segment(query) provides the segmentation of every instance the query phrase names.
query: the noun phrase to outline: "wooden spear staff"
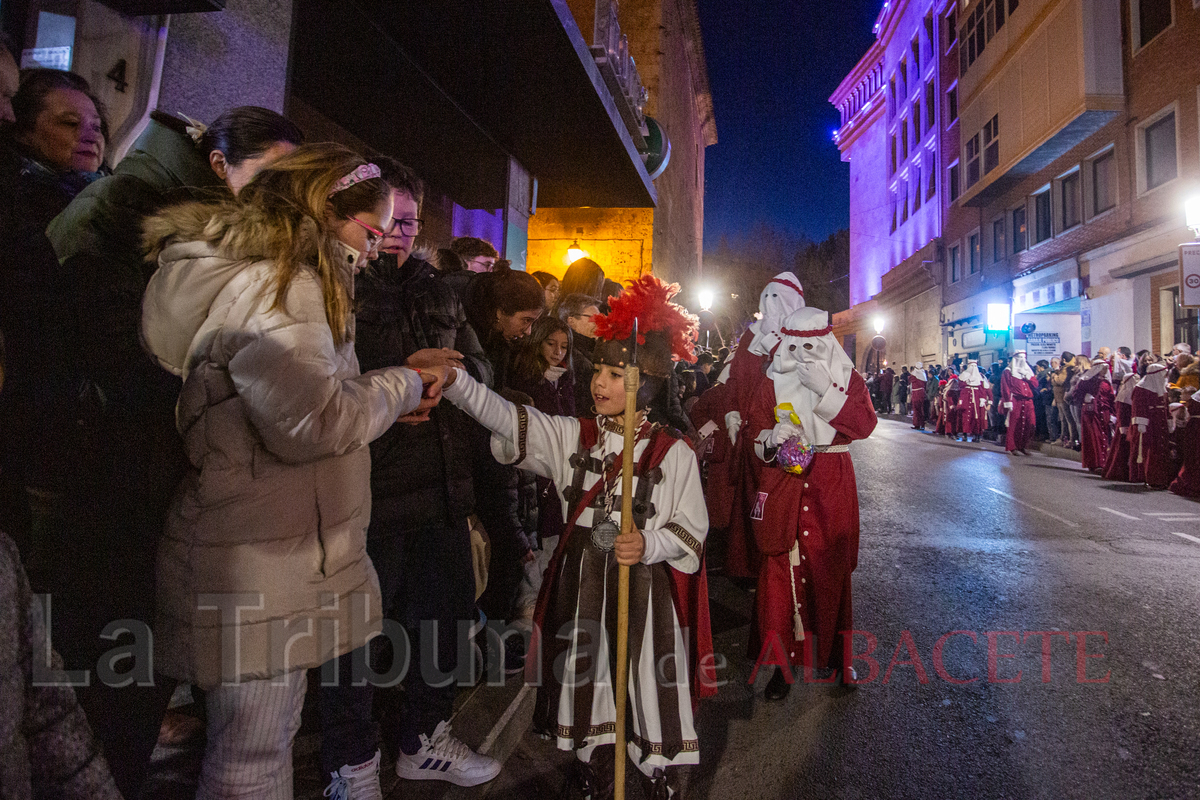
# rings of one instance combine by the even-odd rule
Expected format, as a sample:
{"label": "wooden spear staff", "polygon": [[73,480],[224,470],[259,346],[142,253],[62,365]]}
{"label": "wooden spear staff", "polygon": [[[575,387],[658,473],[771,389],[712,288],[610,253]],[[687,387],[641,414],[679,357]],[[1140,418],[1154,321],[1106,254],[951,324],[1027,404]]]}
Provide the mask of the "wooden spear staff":
{"label": "wooden spear staff", "polygon": [[[626,712],[629,666],[628,661],[629,601],[630,567],[618,565],[618,595],[615,703],[616,707],[616,732],[614,791],[614,800],[625,800],[626,751]],[[637,420],[637,398],[640,382],[639,368],[636,364],[638,322],[635,317],[630,348],[624,374],[625,404],[623,433],[621,527],[622,536],[634,530],[633,509],[633,478]]]}

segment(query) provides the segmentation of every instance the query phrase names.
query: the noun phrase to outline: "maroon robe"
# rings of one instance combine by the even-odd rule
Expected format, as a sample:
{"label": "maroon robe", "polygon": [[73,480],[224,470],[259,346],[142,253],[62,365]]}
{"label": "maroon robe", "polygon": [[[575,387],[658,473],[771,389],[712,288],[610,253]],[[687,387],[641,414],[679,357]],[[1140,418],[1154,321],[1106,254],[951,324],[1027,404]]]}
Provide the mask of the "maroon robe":
{"label": "maroon robe", "polygon": [[[1176,476],[1171,468],[1170,447],[1168,424],[1168,405],[1166,397],[1138,386],[1132,393],[1132,424],[1130,428],[1130,482],[1145,483],[1154,488],[1167,488]],[[1147,425],[1144,433],[1139,430],[1139,423]]]}
{"label": "maroon robe", "polygon": [[974,386],[963,384],[959,397],[959,409],[960,429],[962,433],[968,436],[979,437],[988,429],[987,405],[991,398],[991,392],[981,384]]}
{"label": "maroon robe", "polygon": [[1129,403],[1115,402],[1115,408],[1117,420],[1116,427],[1109,449],[1103,475],[1106,480],[1115,481],[1129,481],[1129,464],[1130,442],[1129,431],[1132,415],[1132,407]]}
{"label": "maroon robe", "polygon": [[957,378],[952,378],[947,385],[943,398],[943,413],[945,417],[944,434],[952,437],[962,433],[960,407],[961,384]]}
{"label": "maroon robe", "polygon": [[723,434],[726,430],[724,416],[729,411],[738,411],[744,421],[736,444],[731,448],[726,469],[728,512],[728,535],[725,568],[727,574],[736,577],[753,577],[758,574],[759,554],[755,546],[750,516],[756,494],[760,460],[754,454],[754,435],[746,435],[751,406],[762,382],[770,383],[764,374],[771,358],[751,353],[749,348],[755,334],[749,329],[743,335],[731,362],[723,406],[717,410],[718,418],[713,419]]}
{"label": "maroon robe", "polygon": [[[1080,380],[1076,389],[1077,396],[1085,398],[1081,411],[1082,467],[1090,471],[1099,471],[1105,467],[1111,436],[1111,418],[1115,403],[1115,393],[1111,383],[1102,372],[1093,376]],[[1093,398],[1089,401],[1085,400],[1089,396]]]}
{"label": "maroon robe", "polygon": [[1033,401],[1037,391],[1036,378],[1023,379],[1015,377],[1010,369],[1006,367],[1001,376],[1001,404],[1012,404],[1007,413],[1006,451],[1026,450],[1036,427],[1035,411]]}
{"label": "maroon robe", "polygon": [[925,405],[926,393],[926,382],[921,380],[910,374],[910,405],[912,409],[913,419],[913,427],[919,429],[923,429],[926,421]]}
{"label": "maroon robe", "polygon": [[1182,465],[1177,476],[1169,487],[1171,492],[1187,497],[1200,497],[1200,401],[1190,399],[1187,406],[1190,417],[1182,433],[1179,450],[1182,460]]}
{"label": "maroon robe", "polygon": [[[817,453],[805,475],[798,476],[764,464],[760,488],[761,518],[755,522],[755,536],[762,556],[749,656],[764,663],[780,663],[785,652],[793,665],[842,666],[843,652],[840,632],[852,630],[851,575],[857,564],[859,540],[859,504],[851,456],[847,453]],[[830,423],[838,432],[832,444],[841,446],[870,435],[878,422],[865,382],[857,372],[852,372],[844,405]],[[744,434],[751,440],[776,424],[774,384],[768,380],[763,383]],[[794,577],[806,639],[802,642],[794,638],[791,573]],[[798,541],[801,560],[793,572],[789,562],[789,551]]]}

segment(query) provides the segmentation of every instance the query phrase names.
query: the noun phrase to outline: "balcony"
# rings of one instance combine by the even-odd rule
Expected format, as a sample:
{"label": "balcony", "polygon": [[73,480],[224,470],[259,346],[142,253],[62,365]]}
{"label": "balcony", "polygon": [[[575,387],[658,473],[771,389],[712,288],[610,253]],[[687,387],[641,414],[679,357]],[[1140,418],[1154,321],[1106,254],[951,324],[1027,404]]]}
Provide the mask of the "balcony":
{"label": "balcony", "polygon": [[[960,117],[964,178],[980,173],[978,181],[964,189],[960,203],[965,206],[987,206],[1029,175],[1039,172],[1119,115],[1124,108],[1120,0],[1024,0],[960,81],[961,110]],[[989,124],[993,120],[998,121],[998,134]],[[989,152],[988,144],[998,148],[998,153]],[[972,157],[981,159],[972,167]]]}

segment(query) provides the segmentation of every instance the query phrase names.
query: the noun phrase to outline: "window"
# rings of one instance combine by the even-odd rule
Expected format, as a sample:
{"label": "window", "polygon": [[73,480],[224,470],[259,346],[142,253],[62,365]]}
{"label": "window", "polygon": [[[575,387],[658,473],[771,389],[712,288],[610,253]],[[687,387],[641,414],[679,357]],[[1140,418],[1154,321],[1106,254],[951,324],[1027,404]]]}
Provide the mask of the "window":
{"label": "window", "polygon": [[898,163],[897,158],[897,142],[896,135],[892,134],[890,138],[890,148],[889,177],[896,172]]}
{"label": "window", "polygon": [[1091,162],[1092,188],[1093,214],[1099,214],[1112,208],[1116,205],[1116,163],[1114,150],[1110,150]]}
{"label": "window", "polygon": [[919,80],[920,74],[920,44],[919,37],[914,37],[911,43],[912,65],[913,67],[914,81]]}
{"label": "window", "polygon": [[945,18],[945,26],[947,42],[945,48],[947,53],[957,41],[958,30],[957,19],[957,3],[954,8],[952,8]]}
{"label": "window", "polygon": [[909,155],[909,136],[908,123],[906,119],[902,119],[900,124],[901,154],[901,159],[906,160]]}
{"label": "window", "polygon": [[1131,5],[1134,39],[1137,49],[1143,48],[1172,24],[1172,0],[1132,0]]}
{"label": "window", "polygon": [[1026,206],[1020,206],[1012,211],[1013,249],[1014,254],[1024,251],[1027,247],[1027,243]]}
{"label": "window", "polygon": [[899,64],[898,77],[898,87],[899,91],[898,98],[901,100],[906,99],[908,94],[908,81],[906,61],[902,59]]}
{"label": "window", "polygon": [[899,192],[900,196],[899,201],[901,205],[901,224],[909,219],[909,200],[907,188],[907,184],[902,180],[899,187]]}
{"label": "window", "polygon": [[1081,208],[1081,176],[1078,170],[1060,179],[1060,213],[1062,230],[1067,230],[1081,223],[1082,219]]}
{"label": "window", "polygon": [[921,169],[919,157],[912,167],[912,208],[914,215],[921,206],[922,199],[921,186]]}
{"label": "window", "polygon": [[947,127],[958,119],[958,99],[957,84],[947,92]]}
{"label": "window", "polygon": [[1052,234],[1051,213],[1051,201],[1049,187],[1033,195],[1034,219],[1034,244],[1040,243],[1050,238]]}
{"label": "window", "polygon": [[912,142],[915,149],[921,138],[921,130],[920,125],[921,121],[920,98],[920,93],[918,93],[917,99],[914,100],[912,106],[912,114],[911,118],[912,124]]}
{"label": "window", "polygon": [[896,192],[894,189],[889,192],[889,198],[891,213],[891,221],[890,230],[894,233],[897,228],[897,197]]}
{"label": "window", "polygon": [[926,114],[925,125],[925,131],[928,132],[934,127],[936,114],[936,86],[932,81],[926,85],[925,100]]}
{"label": "window", "polygon": [[896,83],[894,75],[893,77],[889,79],[888,90],[888,120],[892,119],[895,115],[896,111]]}
{"label": "window", "polygon": [[926,153],[926,168],[925,173],[927,177],[926,184],[926,200],[931,200],[934,196],[936,192],[936,175],[937,173],[935,161],[935,154],[931,151]]}
{"label": "window", "polygon": [[993,262],[998,262],[1004,260],[1006,253],[1004,240],[1005,228],[1005,221],[1002,216],[993,221],[992,226],[992,258]]}
{"label": "window", "polygon": [[1144,164],[1144,184],[1147,191],[1158,187],[1177,177],[1178,171],[1176,146],[1175,114],[1173,108],[1169,113],[1145,126],[1142,131]]}
{"label": "window", "polygon": [[949,184],[950,202],[954,202],[958,199],[960,192],[960,165],[956,160],[949,168],[948,180]]}
{"label": "window", "polygon": [[[968,68],[981,56],[986,46],[1003,26],[1006,19],[1006,0],[980,0],[967,16],[960,33],[960,74],[964,74]],[[1009,3],[1009,13],[1016,7],[1016,3]]]}
{"label": "window", "polygon": [[967,171],[966,186],[968,189],[976,184],[980,179],[980,136],[978,133],[965,142],[964,159],[967,164],[966,173]]}
{"label": "window", "polygon": [[932,57],[936,57],[937,53],[936,41],[934,31],[934,23],[932,13],[928,13],[924,19],[925,38],[928,46],[928,51]]}
{"label": "window", "polygon": [[957,245],[953,245],[949,248],[948,255],[950,278],[951,283],[959,281],[961,277],[961,260],[960,247]]}
{"label": "window", "polygon": [[978,232],[970,234],[968,238],[968,259],[969,273],[973,275],[979,271],[980,267],[980,234]]}
{"label": "window", "polygon": [[999,160],[999,144],[998,115],[994,115],[984,127],[983,132],[984,166],[983,173],[987,174],[998,166]]}

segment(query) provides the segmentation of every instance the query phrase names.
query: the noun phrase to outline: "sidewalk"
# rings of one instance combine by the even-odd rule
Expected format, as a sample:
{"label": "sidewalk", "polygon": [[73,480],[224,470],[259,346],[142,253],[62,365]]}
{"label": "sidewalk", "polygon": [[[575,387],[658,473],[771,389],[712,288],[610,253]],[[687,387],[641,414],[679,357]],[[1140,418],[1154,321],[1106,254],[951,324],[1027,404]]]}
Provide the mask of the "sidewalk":
{"label": "sidewalk", "polygon": [[[1045,455],[1081,463],[1081,453],[1049,442],[1031,441],[1030,450],[1036,450]],[[904,416],[897,414],[878,414],[879,419],[886,419],[904,423],[911,426],[912,422],[911,416]],[[1003,443],[988,438],[987,433],[977,445],[995,447],[1003,451]],[[936,435],[928,427],[922,432],[931,435]],[[927,426],[931,423],[927,422]]]}

